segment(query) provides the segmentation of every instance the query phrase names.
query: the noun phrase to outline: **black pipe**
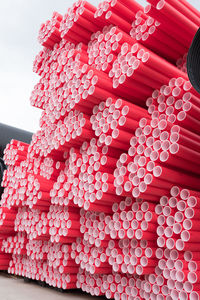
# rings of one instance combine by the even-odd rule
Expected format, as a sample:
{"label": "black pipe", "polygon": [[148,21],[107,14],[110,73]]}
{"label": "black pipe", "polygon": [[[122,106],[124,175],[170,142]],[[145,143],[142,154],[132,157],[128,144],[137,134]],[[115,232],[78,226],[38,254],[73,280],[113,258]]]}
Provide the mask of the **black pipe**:
{"label": "black pipe", "polygon": [[190,47],[187,57],[187,71],[189,79],[195,90],[199,93],[200,93],[200,27],[196,34]]}

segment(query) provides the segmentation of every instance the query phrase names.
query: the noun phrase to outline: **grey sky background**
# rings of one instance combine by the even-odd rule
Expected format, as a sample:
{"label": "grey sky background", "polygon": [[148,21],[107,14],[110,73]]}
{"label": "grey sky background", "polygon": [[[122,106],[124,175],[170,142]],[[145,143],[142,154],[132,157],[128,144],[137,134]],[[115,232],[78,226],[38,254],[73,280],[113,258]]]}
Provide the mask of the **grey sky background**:
{"label": "grey sky background", "polygon": [[[35,132],[39,127],[39,119],[42,111],[30,105],[29,100],[32,89],[39,79],[37,75],[32,72],[32,65],[35,55],[39,52],[41,48],[37,40],[38,32],[41,23],[45,21],[51,17],[53,11],[57,11],[63,14],[67,11],[65,10],[75,1],[71,0],[5,0],[7,1],[0,0],[0,87],[0,122],[3,123],[30,131]],[[200,0],[191,0],[189,2],[200,10]],[[101,1],[97,0],[89,0],[92,4],[96,5]],[[147,3],[143,0],[138,0],[143,6]]]}

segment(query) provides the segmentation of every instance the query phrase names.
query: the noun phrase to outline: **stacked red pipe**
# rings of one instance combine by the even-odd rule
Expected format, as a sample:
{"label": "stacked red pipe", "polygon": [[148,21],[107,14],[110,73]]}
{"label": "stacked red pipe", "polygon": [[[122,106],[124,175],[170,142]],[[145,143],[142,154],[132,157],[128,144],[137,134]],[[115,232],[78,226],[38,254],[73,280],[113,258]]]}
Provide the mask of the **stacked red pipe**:
{"label": "stacked red pipe", "polygon": [[59,43],[61,39],[60,34],[60,21],[61,23],[63,16],[56,12],[54,12],[50,21],[49,19],[46,23],[42,24],[39,33],[38,40],[41,45],[46,47],[52,49],[55,43]]}
{"label": "stacked red pipe", "polygon": [[30,99],[31,105],[41,109],[40,130],[33,135],[30,145],[12,140],[5,150],[4,158],[8,167],[3,178],[4,193],[1,200],[0,217],[0,269],[25,277],[46,282],[50,286],[66,289],[77,288],[96,296],[104,295],[109,299],[186,299],[195,300],[200,298],[199,286],[200,276],[198,269],[200,258],[198,251],[200,241],[198,237],[200,189],[199,171],[200,131],[200,98],[188,81],[185,66],[186,54],[194,35],[200,24],[200,13],[185,0],[149,0],[149,4],[144,8],[134,1],[106,0],[95,7],[86,1],[77,1],[63,16],[55,12],[51,19],[41,25],[38,39],[43,48],[34,60],[33,69],[40,77],[39,83],[35,86]]}

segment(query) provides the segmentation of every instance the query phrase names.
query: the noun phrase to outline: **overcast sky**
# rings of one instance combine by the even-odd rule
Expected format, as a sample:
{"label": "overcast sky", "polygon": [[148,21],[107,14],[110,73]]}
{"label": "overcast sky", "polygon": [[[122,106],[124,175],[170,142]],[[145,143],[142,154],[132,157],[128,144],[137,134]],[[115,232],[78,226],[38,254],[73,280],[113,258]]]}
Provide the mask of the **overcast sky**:
{"label": "overcast sky", "polygon": [[[0,122],[13,126],[34,132],[39,128],[39,119],[41,114],[40,110],[31,106],[29,102],[29,99],[32,89],[39,79],[37,75],[32,72],[32,63],[36,54],[40,51],[41,48],[37,41],[38,31],[41,23],[45,21],[51,17],[53,11],[57,11],[63,14],[67,11],[65,10],[75,1],[69,0],[4,0],[6,1],[0,0],[0,87]],[[190,0],[190,2],[200,10],[200,0]],[[96,5],[101,1],[97,0],[89,0],[92,4]],[[139,3],[145,5],[145,0],[138,0]]]}

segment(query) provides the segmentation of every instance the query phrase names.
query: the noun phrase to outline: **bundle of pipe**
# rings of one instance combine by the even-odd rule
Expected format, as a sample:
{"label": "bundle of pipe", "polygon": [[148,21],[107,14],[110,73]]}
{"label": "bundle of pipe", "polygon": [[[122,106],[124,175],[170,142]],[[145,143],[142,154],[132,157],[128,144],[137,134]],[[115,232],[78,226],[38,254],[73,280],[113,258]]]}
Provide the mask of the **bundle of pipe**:
{"label": "bundle of pipe", "polygon": [[175,63],[177,59],[184,55],[188,49],[184,43],[184,42],[181,43],[175,39],[172,38],[169,34],[165,28],[164,30],[162,21],[158,22],[157,19],[151,16],[151,5],[147,5],[144,9],[144,11],[138,11],[135,18],[134,22],[132,24],[132,28],[129,34],[138,42],[156,53],[160,56],[174,63]]}
{"label": "bundle of pipe", "polygon": [[[199,24],[195,15],[200,16],[185,0],[178,2],[170,0],[151,0],[151,5],[144,9],[133,0],[124,1],[114,0],[102,2],[97,9],[85,1],[77,1],[64,17],[56,13],[51,21],[42,26],[40,33],[40,42],[46,46],[35,58],[33,70],[41,77],[31,96],[31,104],[41,109],[40,130],[34,135],[29,147],[16,143],[8,146],[6,160],[10,165],[4,176],[3,184],[6,188],[3,197],[1,212],[0,236],[3,241],[3,251],[13,253],[8,272],[47,282],[51,286],[67,289],[78,287],[94,295],[104,295],[108,298],[123,299],[199,299],[199,281],[197,248],[198,244],[199,154],[199,108],[200,98],[190,85],[183,68],[176,68],[176,61],[185,54]],[[171,187],[176,183],[182,190],[176,194],[177,189]],[[171,188],[172,198],[166,200]],[[186,28],[187,36],[181,32]]]}
{"label": "bundle of pipe", "polygon": [[96,136],[99,137],[99,141],[107,146],[116,147],[116,142],[119,142],[121,137],[123,136],[123,145],[120,145],[120,149],[123,151],[128,149],[130,139],[135,129],[137,129],[139,121],[142,117],[150,118],[146,110],[140,107],[121,99],[111,98],[110,96],[105,102],[101,102],[98,106],[94,106],[93,110],[93,114],[90,119],[91,124]]}
{"label": "bundle of pipe", "polygon": [[198,10],[193,7],[185,0],[181,1],[167,0],[147,0],[152,5],[148,5],[145,9],[145,13],[150,16],[156,19],[160,24],[160,29],[168,36],[169,34],[171,38],[174,39],[175,43],[182,45],[187,49],[189,49],[191,43],[194,36],[200,25],[200,18],[199,20],[200,15]]}
{"label": "bundle of pipe", "polygon": [[131,44],[134,41],[129,35],[122,31],[116,26],[109,25],[111,26],[106,26],[101,30],[103,31],[98,31],[91,35],[91,39],[88,44],[88,50],[87,48],[88,58],[88,64],[92,66],[98,70],[108,73],[110,70],[112,66],[113,62],[120,51],[122,43],[127,42]]}
{"label": "bundle of pipe", "polygon": [[48,264],[44,264],[43,267],[43,272],[42,277],[45,278],[41,280],[44,281],[49,285],[54,287],[61,288],[64,290],[69,289],[75,289],[77,280],[78,268],[76,267],[68,267],[66,268],[66,272],[64,273],[57,268],[49,267]]}
{"label": "bundle of pipe", "polygon": [[167,85],[161,86],[160,90],[156,90],[152,93],[152,97],[148,98],[146,103],[148,107],[148,112],[152,115],[152,119],[162,120],[164,119],[173,124],[180,124],[180,126],[185,128],[198,134],[198,129],[192,129],[192,123],[190,128],[187,121],[186,123],[187,118],[192,118],[191,123],[198,121],[198,112],[200,104],[198,95],[192,87],[190,82],[185,80],[180,77],[178,78],[173,78],[169,81]]}
{"label": "bundle of pipe", "polygon": [[26,244],[27,256],[30,257],[31,260],[47,260],[47,253],[49,252],[49,248],[51,244],[50,242],[38,240],[32,241],[34,240],[28,240],[30,241]]}
{"label": "bundle of pipe", "polygon": [[28,147],[30,145],[19,141],[13,140],[11,140],[11,141],[6,147],[4,150],[4,160],[5,164],[10,166],[13,165],[17,166],[20,165],[21,161],[23,161],[26,159],[27,155]]}
{"label": "bundle of pipe", "polygon": [[[113,201],[120,201],[120,198],[115,195],[113,183],[113,173],[119,152],[116,148],[109,148],[101,144],[98,140],[94,138],[90,140],[90,143],[84,142],[80,149],[81,159],[76,162],[80,164],[80,171],[77,177],[73,182],[71,189],[73,196],[73,200],[74,204],[80,207],[84,207],[85,210],[90,210],[108,213],[112,212],[111,207]],[[123,143],[121,140],[116,142],[120,147]]]}
{"label": "bundle of pipe", "polygon": [[[76,263],[75,262],[71,257],[71,249],[72,249],[71,245],[67,244],[53,243],[55,244],[52,244],[49,250],[47,255],[48,263],[49,266],[55,268],[59,268],[59,272],[62,274],[68,272],[69,274],[69,268],[76,267],[77,267]],[[75,271],[77,270],[75,269],[74,269]]]}
{"label": "bundle of pipe", "polygon": [[83,237],[86,242],[89,242],[90,245],[94,245],[97,247],[107,247],[108,245],[110,230],[108,225],[111,220],[111,215],[106,214],[103,212],[99,213],[99,212],[90,211],[86,211],[82,208],[80,211],[81,218],[80,219],[80,226],[81,224],[80,230],[82,234],[83,232]]}
{"label": "bundle of pipe", "polygon": [[168,293],[171,297],[186,298],[189,293],[191,299],[198,298],[199,291],[197,287],[198,279],[198,273],[199,255],[198,251],[199,247],[198,228],[198,222],[199,192],[186,189],[181,189],[177,186],[173,186],[170,193],[160,198],[160,204],[157,205],[155,210],[158,216],[157,220],[158,224],[157,232],[158,234],[157,242],[159,251],[157,251],[157,257],[159,260],[159,266],[167,283]]}
{"label": "bundle of pipe", "polygon": [[93,134],[90,127],[89,118],[88,114],[85,114],[79,111],[75,110],[76,111],[70,111],[69,113],[63,120],[60,118],[57,124],[56,128],[54,132],[54,135],[49,135],[49,147],[47,150],[49,153],[49,149],[55,149],[59,151],[61,151],[64,149],[68,149],[76,144],[77,144],[77,146],[82,143],[85,139],[85,134],[86,136],[88,132],[88,136]]}
{"label": "bundle of pipe", "polygon": [[6,253],[10,253],[18,255],[26,255],[26,245],[28,241],[27,237],[25,232],[19,232],[14,236],[10,236],[2,241],[2,245],[1,250]]}
{"label": "bundle of pipe", "polygon": [[47,214],[46,212],[42,212],[38,209],[30,209],[25,206],[21,208],[19,206],[18,211],[15,220],[15,231],[21,231],[22,233],[24,230],[27,234],[29,239],[32,240],[36,239],[45,240],[49,240],[49,221],[47,218]]}
{"label": "bundle of pipe", "polygon": [[[62,168],[62,161],[58,161],[55,156],[48,157],[34,156],[33,155],[33,144],[32,142],[28,149],[27,160],[26,159],[27,169],[27,174],[33,174],[36,176],[35,180],[38,176],[39,179],[41,177],[46,179],[47,180],[55,181],[56,180],[61,168]],[[32,178],[32,184],[33,182],[33,178]],[[62,156],[60,159],[62,160]]]}
{"label": "bundle of pipe", "polygon": [[[109,258],[109,263],[112,267],[113,271],[133,275],[133,274],[142,275],[146,274],[153,273],[158,262],[155,258],[155,254],[153,253],[152,248],[147,246],[150,243],[145,240],[140,241],[140,242],[135,239],[131,239],[127,238],[128,239],[120,239],[119,241],[115,240],[110,240],[108,247],[106,250],[106,254]],[[151,242],[150,245],[151,246]]]}
{"label": "bundle of pipe", "polygon": [[[58,78],[56,78],[56,75],[61,74],[66,75],[65,71],[70,65],[70,61],[68,66],[67,64],[68,60],[67,58],[69,50],[74,49],[81,51],[83,46],[79,43],[76,47],[73,43],[61,40],[60,44],[55,44],[53,50],[45,50],[45,48],[36,56],[33,69],[37,74],[41,76],[38,84],[36,84],[30,98],[31,105],[39,108],[44,109],[50,99],[50,94],[52,86],[57,84]],[[59,87],[59,82],[57,87]]]}
{"label": "bundle of pipe", "polygon": [[114,272],[118,272],[142,275],[152,273],[157,263],[155,255],[156,245],[155,238],[156,240],[156,231],[155,204],[140,200],[132,201],[132,199],[127,197],[126,199],[119,204],[113,204],[113,217],[108,225],[110,229],[110,235],[111,239],[108,244],[107,252],[106,252],[109,257],[109,262],[112,266]]}
{"label": "bundle of pipe", "polygon": [[[148,194],[155,197],[156,194],[162,193],[171,187],[174,182],[182,186],[198,190],[199,182],[197,175],[199,171],[198,165],[199,149],[198,143],[199,139],[198,120],[190,115],[190,109],[188,113],[182,111],[176,115],[174,113],[175,123],[180,125],[174,125],[169,122],[165,113],[164,114],[153,119],[150,122],[146,119],[142,119],[139,123],[139,127],[136,131],[136,136],[131,139],[128,155],[121,155],[119,160],[117,169],[115,171],[115,181],[116,191],[118,195],[124,194],[128,196],[132,194],[133,197],[139,197],[142,192],[146,198]],[[183,140],[186,138],[186,143],[182,142],[179,133],[182,132]],[[191,103],[190,107],[195,109],[195,105]],[[198,100],[197,104],[200,98],[193,97]],[[184,164],[181,163],[184,158]],[[120,170],[123,165],[123,171]],[[178,88],[179,92],[182,90]]]}
{"label": "bundle of pipe", "polygon": [[80,268],[77,276],[77,282],[76,284],[77,288],[81,289],[85,292],[89,293],[92,295],[97,296],[101,296],[105,295],[105,294],[108,289],[107,284],[108,286],[108,282],[107,279],[109,275],[95,274],[91,274],[88,272]]}
{"label": "bundle of pipe", "polygon": [[60,42],[61,39],[60,34],[60,24],[62,20],[62,15],[56,12],[54,12],[51,19],[42,24],[39,31],[38,40],[41,45],[48,48],[52,49],[55,44]]}
{"label": "bundle of pipe", "polygon": [[56,180],[59,173],[60,173],[60,169],[62,169],[63,163],[54,159],[51,157],[47,157],[45,158],[40,160],[39,158],[35,159],[31,162],[30,162],[28,166],[28,171],[30,166],[30,168],[33,168],[29,165],[32,164],[37,165],[34,167],[37,167],[38,165],[39,171],[39,175],[49,180]]}
{"label": "bundle of pipe", "polygon": [[79,265],[80,263],[81,268],[92,274],[110,274],[112,271],[112,269],[108,262],[108,258],[105,253],[105,248],[103,247],[99,247],[93,246],[87,241],[85,239],[77,238],[76,242],[72,243],[72,248],[71,257],[74,258],[75,262]]}
{"label": "bundle of pipe", "polygon": [[27,182],[25,177],[26,175],[26,167],[22,165],[14,167],[8,167],[8,169],[4,171],[4,174],[2,184],[5,188],[1,198],[1,205],[6,207],[11,208],[12,206],[25,205],[25,198],[26,182]]}
{"label": "bundle of pipe", "polygon": [[80,233],[79,210],[81,210],[77,207],[63,207],[61,206],[54,205],[50,206],[49,211],[47,217],[49,220],[49,232],[51,237],[50,238],[52,242],[61,243],[69,243],[75,240],[76,237],[81,235]]}
{"label": "bundle of pipe", "polygon": [[27,195],[26,203],[30,208],[39,209],[42,211],[48,211],[48,210],[50,203],[50,191],[53,186],[54,182],[55,181],[45,179],[44,177],[37,175],[28,174],[27,182],[26,197]]}
{"label": "bundle of pipe", "polygon": [[77,43],[82,42],[87,45],[88,42],[92,33],[99,30],[101,28],[102,22],[94,19],[94,13],[95,13],[97,9],[91,4],[86,1],[78,1],[74,3],[72,7],[68,9],[67,13],[63,16],[63,21],[62,19],[60,27],[61,37],[64,39]]}
{"label": "bundle of pipe", "polygon": [[51,202],[51,204],[56,205],[72,207],[74,206],[74,204],[72,200],[73,198],[73,194],[71,188],[72,185],[79,171],[79,166],[76,165],[76,161],[81,158],[78,155],[78,151],[74,148],[70,148],[68,155],[68,157],[65,162],[66,163],[62,163],[63,168],[60,168],[60,172],[55,183],[54,183],[53,187],[50,192]]}
{"label": "bundle of pipe", "polygon": [[94,15],[95,21],[100,22],[105,25],[110,24],[117,26],[123,31],[129,34],[134,17],[137,12],[137,11],[142,9],[142,6],[139,4],[134,0],[127,0],[126,3],[124,1],[112,0],[106,0],[101,2],[100,2]]}
{"label": "bundle of pipe", "polygon": [[123,95],[128,87],[132,93],[132,100],[128,100],[140,106],[145,106],[144,103],[147,94],[151,93],[152,88],[160,87],[162,84],[166,84],[171,77],[180,75],[187,80],[187,75],[182,72],[175,67],[167,61],[146,48],[135,42],[132,46],[125,42],[122,46],[121,51],[114,62],[112,68],[109,73],[109,77],[112,78],[113,83],[113,87],[121,91]]}
{"label": "bundle of pipe", "polygon": [[36,55],[36,56],[33,63],[33,72],[37,73],[38,75],[42,75],[43,70],[44,72],[44,68],[47,64],[48,59],[49,61],[52,51],[52,50],[45,47]]}

